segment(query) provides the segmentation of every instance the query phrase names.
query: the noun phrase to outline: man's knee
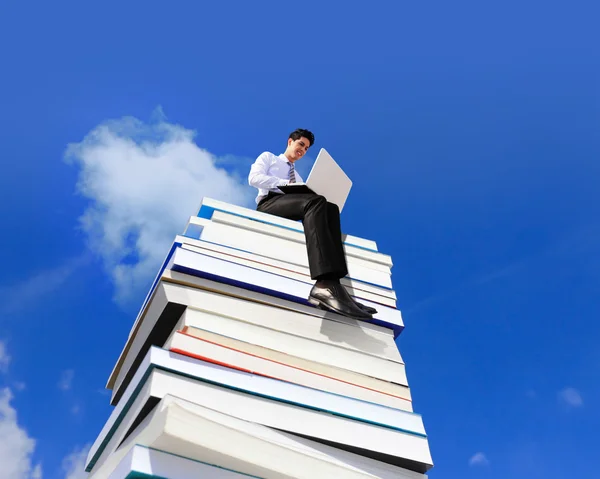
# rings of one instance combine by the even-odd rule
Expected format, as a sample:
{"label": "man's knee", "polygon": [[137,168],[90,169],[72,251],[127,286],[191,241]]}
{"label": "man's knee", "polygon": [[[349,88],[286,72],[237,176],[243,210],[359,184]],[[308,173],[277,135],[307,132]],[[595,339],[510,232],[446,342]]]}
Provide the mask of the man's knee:
{"label": "man's knee", "polygon": [[331,202],[327,202],[328,212],[330,213],[334,213],[339,215],[340,212],[339,207],[337,204]]}
{"label": "man's knee", "polygon": [[315,194],[316,195],[311,195],[311,197],[307,203],[311,206],[320,206],[324,205],[328,202],[327,201],[325,197],[321,195]]}

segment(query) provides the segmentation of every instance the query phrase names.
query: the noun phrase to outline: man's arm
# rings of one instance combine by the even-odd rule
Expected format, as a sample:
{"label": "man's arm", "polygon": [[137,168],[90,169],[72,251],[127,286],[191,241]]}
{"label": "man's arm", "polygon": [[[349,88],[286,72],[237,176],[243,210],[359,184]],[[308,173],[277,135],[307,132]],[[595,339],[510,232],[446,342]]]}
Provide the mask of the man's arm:
{"label": "man's arm", "polygon": [[268,152],[263,152],[256,160],[252,166],[248,177],[248,181],[250,185],[257,188],[270,190],[278,187],[279,186],[283,186],[288,184],[289,180],[285,180],[275,176],[269,176],[267,173],[272,163],[272,154]]}

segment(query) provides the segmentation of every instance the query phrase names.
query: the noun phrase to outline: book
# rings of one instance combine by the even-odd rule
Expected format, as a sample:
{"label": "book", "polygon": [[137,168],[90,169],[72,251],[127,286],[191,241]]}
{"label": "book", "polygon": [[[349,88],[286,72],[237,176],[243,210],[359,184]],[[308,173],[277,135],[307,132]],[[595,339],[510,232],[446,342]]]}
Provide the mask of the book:
{"label": "book", "polygon": [[[312,285],[230,261],[217,258],[184,248],[180,246],[175,248],[168,262],[166,269],[204,278],[258,292],[300,303],[307,304]],[[401,314],[399,310],[379,304],[376,305],[370,301],[363,298],[363,304],[376,307],[377,313],[373,315],[373,319],[367,321],[393,328],[401,324]]]}
{"label": "book", "polygon": [[[215,212],[223,212],[232,214],[266,224],[301,232],[303,233],[303,226],[301,222],[288,219],[231,204],[221,201],[205,197],[202,201],[198,209],[197,217],[211,219]],[[341,234],[344,244],[350,245],[377,252],[378,250],[376,242],[358,237],[345,234]]]}
{"label": "book", "polygon": [[[109,389],[113,389],[111,403],[115,404],[119,399],[138,365],[151,345],[162,347],[174,330],[182,329],[186,322],[212,332],[277,350],[297,351],[296,355],[319,362],[327,360],[328,364],[397,383],[406,385],[406,375],[402,358],[395,344],[393,332],[377,326],[343,317],[338,321],[331,321],[322,316],[320,321],[314,317],[255,301],[248,301],[247,297],[237,298],[197,288],[161,281],[137,330],[131,333],[117,364],[109,380]],[[190,307],[199,309],[187,312]]]}
{"label": "book", "polygon": [[179,330],[186,326],[192,327],[253,344],[301,358],[338,368],[353,371],[361,374],[402,385],[407,385],[405,366],[398,351],[395,358],[383,357],[379,354],[372,354],[366,353],[358,348],[336,345],[335,341],[320,341],[314,337],[302,336],[296,334],[258,325],[257,322],[242,321],[219,315],[209,313],[189,307],[184,312],[175,328]]}
{"label": "book", "polygon": [[[229,297],[237,298],[278,308],[282,310],[294,311],[311,317],[329,320],[354,325],[366,331],[378,331],[385,334],[392,334],[395,339],[402,329],[403,325],[399,311],[395,323],[389,323],[390,328],[380,326],[371,322],[360,321],[345,317],[338,314],[321,310],[310,305],[295,302],[234,286],[166,269],[160,272],[132,327],[125,345],[111,373],[106,386],[109,389],[113,389],[124,365],[127,361],[126,371],[135,362],[142,345],[138,343],[131,352],[134,341],[139,341],[138,336],[139,331],[143,324],[144,331],[141,335],[147,343],[146,348],[151,344],[163,345],[187,306],[187,295],[192,291],[208,291]],[[167,292],[173,296],[168,300],[165,295],[165,287],[166,283],[183,285],[189,288],[183,296],[171,288]],[[151,338],[148,337],[156,324],[160,326]],[[157,302],[151,311],[150,304],[153,299]]]}
{"label": "book", "polygon": [[236,479],[240,476],[269,479],[311,479],[325,477],[341,477],[349,479],[424,479],[425,475],[383,463],[355,454],[343,451],[258,424],[238,419],[230,415],[198,405],[191,401],[167,394],[158,403],[113,455],[92,473],[92,479],[120,479],[127,468],[135,468],[144,474],[158,475],[172,479],[189,479],[203,477],[218,479]]}
{"label": "book", "polygon": [[[305,245],[306,243],[304,232],[297,231],[281,227],[260,222],[229,213],[219,211],[215,211],[211,218],[211,222],[248,230],[278,238],[289,240]],[[348,244],[343,244],[344,251],[348,256],[352,256],[381,264],[390,268],[394,265],[390,256],[379,252]],[[189,222],[196,224],[196,220],[192,217]]]}
{"label": "book", "polygon": [[309,188],[306,184],[302,183],[298,183],[294,184],[291,184],[278,187],[279,190],[286,194],[317,194],[313,190]]}
{"label": "book", "polygon": [[[288,230],[281,230],[278,235],[273,235],[273,230],[266,226],[258,228],[243,228],[232,222],[222,222],[209,220],[202,218],[190,217],[189,222],[201,228],[197,239],[206,239],[204,230],[208,228],[211,238],[226,236],[234,231],[239,233],[245,239],[257,242],[268,241],[286,249],[291,252],[302,251],[306,252],[306,242],[303,234],[291,232]],[[390,274],[392,265],[391,260],[386,261],[389,257],[378,252],[374,252],[354,247],[349,247],[351,254],[346,254],[348,262],[361,266]]]}
{"label": "book", "polygon": [[164,348],[174,352],[228,367],[329,392],[411,412],[412,408],[408,386],[402,389],[403,396],[394,395],[371,388],[358,385],[356,379],[353,383],[345,379],[351,374],[345,374],[345,370],[331,367],[312,361],[303,360],[294,356],[258,346],[190,326],[184,326],[181,330],[175,331],[165,343]]}
{"label": "book", "polygon": [[[243,341],[231,338],[201,329],[183,325],[182,331],[187,335],[214,342],[218,344],[261,357],[338,380],[349,384],[358,386],[362,389],[370,390],[394,398],[402,399],[402,402],[411,400],[410,390],[408,386],[382,380],[346,369],[333,367],[316,361],[312,361]],[[390,406],[403,409],[398,403],[388,404]],[[182,326],[181,322],[177,327]]]}
{"label": "book", "polygon": [[[280,274],[286,274],[287,272],[299,274],[306,278],[313,283],[315,282],[310,277],[309,268],[284,261],[253,254],[248,252],[213,243],[178,235],[175,239],[175,244],[199,248],[204,251],[209,251],[239,258],[280,269],[286,272]],[[393,289],[378,286],[353,279],[348,277],[340,278],[340,281],[343,285],[352,290],[359,290],[367,292],[377,296],[382,296],[387,299],[396,300],[396,295]]]}
{"label": "book", "polygon": [[[160,479],[164,478],[175,479],[197,479],[201,477],[207,477],[213,479],[248,479],[256,477],[227,468],[207,463],[202,461],[185,458],[176,453],[169,453],[156,449],[136,444],[129,448],[127,453],[108,475],[108,467],[103,472],[108,479],[149,479],[153,478]],[[139,440],[143,441],[147,436],[143,435]],[[168,396],[168,400],[172,400],[172,397]],[[160,434],[166,434],[164,430]],[[163,407],[168,403],[164,402]]]}
{"label": "book", "polygon": [[[163,397],[170,394],[210,409],[225,413],[240,419],[298,435],[354,452],[360,451],[360,455],[419,472],[426,472],[431,466],[431,458],[426,435],[405,430],[388,424],[371,423],[361,418],[352,418],[332,412],[301,406],[302,396],[292,403],[254,394],[201,380],[194,376],[199,364],[190,363],[189,358],[176,360],[173,354],[154,347],[148,358],[136,374],[136,380],[130,384],[124,401],[115,408],[103,430],[90,450],[86,470],[91,472],[96,467],[102,467],[102,463],[117,450],[123,442]],[[211,369],[217,374],[232,370],[214,365],[205,365],[204,372]],[[257,383],[266,378],[250,375],[245,384]],[[154,362],[161,362],[160,367],[151,367],[150,361],[154,356]],[[162,353],[169,354],[169,359],[161,358]],[[396,409],[396,413],[410,414]],[[173,370],[168,369],[169,363]]]}
{"label": "book", "polygon": [[[211,222],[204,219],[195,219],[202,227],[198,234],[197,239],[238,249],[259,255],[307,267],[309,266],[307,250],[305,245],[291,241],[287,241],[267,235]],[[354,279],[384,287],[392,288],[391,275],[391,270],[388,266],[347,255],[346,260],[348,271],[348,276]]]}
{"label": "book", "polygon": [[[205,248],[183,243],[180,248],[237,264],[243,266],[301,282],[312,288],[314,282],[308,274],[302,274],[272,266],[266,262],[260,262],[256,261],[256,257],[249,259],[243,258],[238,255],[233,255],[217,252],[209,248]],[[394,308],[396,307],[396,301],[388,297],[371,293],[362,289],[356,289],[352,287],[345,287],[350,295],[357,299],[362,299]]]}

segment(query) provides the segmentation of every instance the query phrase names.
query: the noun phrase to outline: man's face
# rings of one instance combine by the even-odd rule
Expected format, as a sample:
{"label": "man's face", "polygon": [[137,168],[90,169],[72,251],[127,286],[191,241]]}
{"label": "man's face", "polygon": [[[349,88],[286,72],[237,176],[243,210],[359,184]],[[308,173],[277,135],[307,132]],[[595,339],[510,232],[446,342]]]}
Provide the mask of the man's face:
{"label": "man's face", "polygon": [[310,142],[306,137],[302,137],[297,140],[288,139],[287,155],[292,161],[296,161],[303,157],[308,150],[310,146]]}

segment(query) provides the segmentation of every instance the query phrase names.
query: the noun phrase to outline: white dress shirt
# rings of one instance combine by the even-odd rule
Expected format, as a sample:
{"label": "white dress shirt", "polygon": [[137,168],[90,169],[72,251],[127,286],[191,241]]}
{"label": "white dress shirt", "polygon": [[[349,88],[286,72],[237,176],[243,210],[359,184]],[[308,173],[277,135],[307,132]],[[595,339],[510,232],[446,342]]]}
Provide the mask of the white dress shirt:
{"label": "white dress shirt", "polygon": [[[277,186],[286,186],[289,182],[289,176],[290,168],[289,161],[283,153],[277,156],[270,152],[263,152],[255,161],[250,170],[248,181],[250,185],[258,189],[258,195],[256,198],[256,204],[271,191],[280,194],[284,194]],[[296,169],[295,172],[296,183],[304,183]]]}

